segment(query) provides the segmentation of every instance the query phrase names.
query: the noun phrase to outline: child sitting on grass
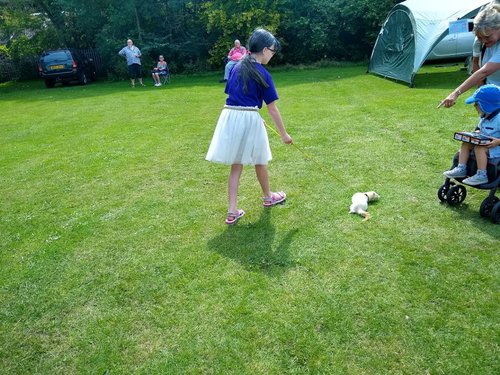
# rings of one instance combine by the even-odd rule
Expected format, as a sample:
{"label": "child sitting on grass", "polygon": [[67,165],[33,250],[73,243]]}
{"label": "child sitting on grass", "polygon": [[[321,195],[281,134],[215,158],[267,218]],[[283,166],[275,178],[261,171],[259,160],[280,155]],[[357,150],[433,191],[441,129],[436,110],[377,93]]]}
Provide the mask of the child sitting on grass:
{"label": "child sitting on grass", "polygon": [[494,139],[490,143],[480,146],[469,143],[463,142],[459,154],[458,166],[443,173],[447,178],[459,178],[467,176],[467,163],[471,150],[474,150],[477,164],[477,172],[474,176],[464,179],[463,183],[470,185],[480,185],[488,182],[487,171],[486,172],[488,157],[495,165],[500,159],[500,88],[494,84],[490,84],[479,87],[471,97],[467,98],[465,102],[469,105],[473,103],[480,116],[479,126],[476,132]]}

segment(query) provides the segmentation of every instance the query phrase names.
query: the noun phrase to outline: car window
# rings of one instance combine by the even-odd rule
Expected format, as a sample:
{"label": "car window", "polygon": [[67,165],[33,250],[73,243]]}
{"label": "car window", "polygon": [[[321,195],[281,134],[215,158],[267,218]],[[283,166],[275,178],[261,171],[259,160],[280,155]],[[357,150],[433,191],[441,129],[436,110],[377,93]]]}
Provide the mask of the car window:
{"label": "car window", "polygon": [[47,63],[54,62],[59,62],[66,61],[71,58],[69,52],[65,51],[60,51],[56,52],[50,53],[44,56],[43,57],[43,61]]}

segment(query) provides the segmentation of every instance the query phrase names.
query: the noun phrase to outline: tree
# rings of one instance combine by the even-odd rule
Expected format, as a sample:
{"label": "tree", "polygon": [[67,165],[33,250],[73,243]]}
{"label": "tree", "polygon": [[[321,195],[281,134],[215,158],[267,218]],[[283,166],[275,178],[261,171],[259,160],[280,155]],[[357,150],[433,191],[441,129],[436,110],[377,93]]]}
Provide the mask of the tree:
{"label": "tree", "polygon": [[364,59],[368,57],[382,22],[390,9],[398,0],[313,0],[307,1],[293,0],[70,0],[0,0],[0,44],[4,43],[11,58],[18,59],[24,56],[37,55],[45,49],[60,47],[97,48],[109,72],[125,72],[125,66],[116,53],[124,45],[127,38],[132,38],[143,52],[143,62],[150,65],[159,54],[164,54],[174,71],[196,71],[222,67],[224,58],[235,39],[240,39],[244,43],[255,28],[263,27],[275,33],[284,46],[281,53],[271,61],[275,63],[310,63],[324,58],[348,60]]}
{"label": "tree", "polygon": [[222,66],[223,60],[235,39],[241,39],[243,46],[254,29],[258,27],[263,27],[275,33],[279,26],[281,20],[281,16],[278,8],[282,0],[275,1],[269,0],[236,0],[229,2],[221,0],[204,1],[201,17],[206,25],[206,30],[209,34],[213,34],[217,37],[209,52],[210,56],[209,61],[212,65],[218,67]]}
{"label": "tree", "polygon": [[368,57],[382,21],[394,4],[401,1],[385,0],[374,2],[370,0],[312,0],[307,2],[294,0],[284,0],[280,8],[281,13],[285,15],[278,32],[283,36],[285,43],[283,53],[287,55],[288,61],[294,63],[316,61],[323,58],[356,60]]}

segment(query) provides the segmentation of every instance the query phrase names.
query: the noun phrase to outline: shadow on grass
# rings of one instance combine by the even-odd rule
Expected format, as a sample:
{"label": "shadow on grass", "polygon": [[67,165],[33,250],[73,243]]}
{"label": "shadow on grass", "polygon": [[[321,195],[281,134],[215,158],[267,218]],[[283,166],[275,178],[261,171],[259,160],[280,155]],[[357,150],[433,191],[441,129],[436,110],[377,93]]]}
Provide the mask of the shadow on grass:
{"label": "shadow on grass", "polygon": [[[454,63],[452,64],[428,64],[423,66],[419,71],[415,77],[413,89],[447,89],[452,90],[466,79],[468,78],[468,74],[466,70],[462,68],[463,64]],[[386,77],[382,77],[375,74],[371,75],[382,78],[405,87],[409,88],[409,83]],[[450,68],[455,69],[450,72]]]}
{"label": "shadow on grass", "polygon": [[297,234],[298,229],[292,229],[287,232],[278,244],[275,244],[276,228],[271,222],[272,209],[263,209],[258,221],[244,225],[240,222],[233,226],[228,226],[225,231],[221,234],[208,241],[208,249],[238,262],[247,270],[261,272],[270,277],[277,277],[281,275],[296,264],[290,258],[288,249],[293,241],[293,237]]}
{"label": "shadow on grass", "polygon": [[[61,101],[72,99],[106,96],[117,94],[136,96],[144,93],[167,94],[171,95],[174,89],[186,89],[198,92],[207,88],[214,88],[223,94],[225,85],[220,83],[221,73],[211,73],[195,75],[181,75],[173,77],[170,83],[159,88],[154,86],[150,76],[144,80],[146,87],[131,88],[128,80],[116,81],[99,80],[84,86],[73,84],[66,86],[58,84],[53,88],[47,90],[42,80],[11,82],[0,84],[0,93],[10,100],[37,101]],[[270,70],[277,83],[277,87],[284,87],[314,83],[336,81],[340,79],[347,79],[366,74],[366,68],[362,66],[341,66],[337,67],[293,69],[288,70],[279,67]]]}
{"label": "shadow on grass", "polygon": [[447,208],[453,211],[457,218],[471,222],[477,229],[487,234],[493,238],[500,240],[500,224],[494,224],[490,218],[484,218],[480,216],[479,210],[480,206],[470,206],[466,203],[459,204],[461,205]]}
{"label": "shadow on grass", "polygon": [[442,72],[422,73],[417,75],[415,81],[415,89],[449,89],[450,91],[454,89],[468,77],[466,72],[460,71],[454,72]]}

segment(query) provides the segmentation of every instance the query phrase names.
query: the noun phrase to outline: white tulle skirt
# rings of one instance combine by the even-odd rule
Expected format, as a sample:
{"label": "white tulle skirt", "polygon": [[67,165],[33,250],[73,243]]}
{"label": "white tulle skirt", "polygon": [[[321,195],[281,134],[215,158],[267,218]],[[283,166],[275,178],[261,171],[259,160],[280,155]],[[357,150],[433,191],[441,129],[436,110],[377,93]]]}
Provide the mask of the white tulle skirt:
{"label": "white tulle skirt", "polygon": [[213,135],[213,137],[206,156],[206,160],[213,162],[226,164],[261,165],[267,165],[272,158],[267,132],[263,121],[256,107],[243,107],[225,106],[221,113]]}

